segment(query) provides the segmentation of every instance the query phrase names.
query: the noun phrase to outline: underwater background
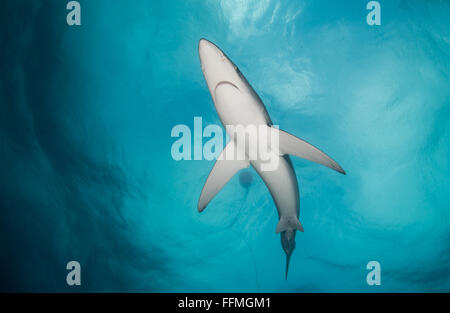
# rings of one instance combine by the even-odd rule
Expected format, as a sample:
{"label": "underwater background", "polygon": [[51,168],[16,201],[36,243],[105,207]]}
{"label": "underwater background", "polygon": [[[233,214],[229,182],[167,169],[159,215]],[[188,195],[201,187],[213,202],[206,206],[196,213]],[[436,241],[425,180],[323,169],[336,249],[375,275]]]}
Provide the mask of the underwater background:
{"label": "underwater background", "polygon": [[[67,1],[7,0],[0,1],[0,291],[131,292],[369,292],[450,291],[450,48],[450,1],[384,0],[381,4],[381,26],[367,26],[367,1],[280,1],[266,0],[180,1],[107,0],[81,1],[81,26],[67,26]],[[288,281],[284,279],[285,255],[275,231],[278,218],[272,198],[260,177],[250,168],[244,179],[237,174],[200,215],[196,204],[213,161],[173,160],[171,129],[181,123],[193,128],[194,116],[203,117],[203,126],[220,123],[200,68],[197,47],[202,36],[217,44],[237,65],[264,102],[274,123],[320,148],[337,161],[347,172],[346,177],[319,165],[292,157],[300,189],[300,219],[306,232],[296,234],[297,247],[292,256]],[[66,285],[66,264],[73,259],[81,264],[81,286]],[[381,264],[381,286],[370,286],[366,283],[367,263],[374,260]]]}

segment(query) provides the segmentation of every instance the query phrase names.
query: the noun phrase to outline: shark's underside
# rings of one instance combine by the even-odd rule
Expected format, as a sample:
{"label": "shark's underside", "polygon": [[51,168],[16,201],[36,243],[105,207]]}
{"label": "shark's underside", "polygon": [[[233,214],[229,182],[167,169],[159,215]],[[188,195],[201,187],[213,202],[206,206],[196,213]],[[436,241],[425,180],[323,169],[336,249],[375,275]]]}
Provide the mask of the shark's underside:
{"label": "shark's underside", "polygon": [[[214,165],[202,190],[198,204],[198,211],[202,212],[213,198],[232,177],[240,170],[252,165],[262,178],[273,198],[278,212],[279,220],[275,233],[281,233],[281,243],[287,256],[286,263],[286,279],[288,271],[290,257],[295,247],[295,235],[297,230],[304,231],[299,219],[299,195],[297,179],[289,155],[292,155],[318,163],[344,174],[346,173],[339,164],[317,148],[293,135],[273,127],[272,122],[262,101],[233,62],[216,46],[205,39],[201,39],[199,43],[199,53],[202,70],[219,117],[224,126],[258,126],[257,138],[264,138],[262,134],[275,134],[278,142],[276,147],[271,140],[266,145],[270,151],[271,158],[276,161],[277,167],[270,170],[264,170],[265,160],[250,157],[249,152],[252,147],[252,143],[247,143],[243,148],[239,145],[236,133],[229,133],[231,138]],[[240,149],[244,150],[244,158],[228,158]]]}

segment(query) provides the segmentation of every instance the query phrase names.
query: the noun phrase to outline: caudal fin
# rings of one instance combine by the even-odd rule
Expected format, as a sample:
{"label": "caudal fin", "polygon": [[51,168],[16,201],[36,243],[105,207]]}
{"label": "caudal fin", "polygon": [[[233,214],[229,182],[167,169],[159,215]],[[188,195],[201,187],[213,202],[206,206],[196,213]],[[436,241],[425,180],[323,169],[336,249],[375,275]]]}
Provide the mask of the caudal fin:
{"label": "caudal fin", "polygon": [[291,256],[291,254],[286,254],[286,267],[285,276],[285,280],[287,280],[288,276],[289,265]]}

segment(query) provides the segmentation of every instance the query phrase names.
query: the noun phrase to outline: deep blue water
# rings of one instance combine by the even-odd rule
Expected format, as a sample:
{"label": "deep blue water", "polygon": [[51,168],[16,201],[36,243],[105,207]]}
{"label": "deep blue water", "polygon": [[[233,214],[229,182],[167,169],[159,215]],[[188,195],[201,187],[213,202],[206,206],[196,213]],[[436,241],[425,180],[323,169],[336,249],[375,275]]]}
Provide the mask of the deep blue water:
{"label": "deep blue water", "polygon": [[[0,1],[0,291],[104,291],[221,292],[240,291],[289,292],[351,291],[368,292],[391,291],[450,291],[450,49],[450,3],[446,1],[381,1],[382,25],[370,27],[366,24],[366,1],[231,1],[105,1],[82,1],[82,26],[66,25],[66,1]],[[195,207],[213,161],[174,161],[171,156],[171,128],[180,123],[193,127],[194,116],[202,116],[204,125],[220,123],[205,83],[197,55],[197,42],[203,36],[220,46],[236,64],[262,98],[275,124],[323,149],[343,166],[348,175],[340,175],[326,168],[298,158],[292,158],[298,179],[301,199],[300,218],[306,232],[297,234],[297,247],[292,257],[288,281],[284,280],[285,256],[275,231],[278,216],[269,193],[258,175],[246,190],[235,176],[200,216]],[[79,260],[82,270],[82,286],[66,286],[66,262]],[[373,259],[381,264],[381,286],[366,285],[366,264]]]}

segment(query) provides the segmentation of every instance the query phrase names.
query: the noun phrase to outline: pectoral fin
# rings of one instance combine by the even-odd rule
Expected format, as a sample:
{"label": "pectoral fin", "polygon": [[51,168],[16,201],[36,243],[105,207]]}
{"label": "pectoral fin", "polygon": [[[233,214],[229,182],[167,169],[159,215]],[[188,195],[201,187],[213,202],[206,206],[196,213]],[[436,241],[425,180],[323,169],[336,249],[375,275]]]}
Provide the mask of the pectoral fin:
{"label": "pectoral fin", "polygon": [[235,157],[231,160],[227,160],[227,156],[236,156],[235,155],[235,145],[234,141],[230,141],[220,155],[210,173],[202,190],[198,204],[198,211],[202,212],[213,198],[234,175],[241,169],[249,167],[249,160],[239,160]]}
{"label": "pectoral fin", "polygon": [[312,145],[301,139],[284,131],[279,130],[279,150],[281,154],[289,154],[312,161],[321,164],[339,172],[343,174],[346,174],[340,165],[320,150]]}

